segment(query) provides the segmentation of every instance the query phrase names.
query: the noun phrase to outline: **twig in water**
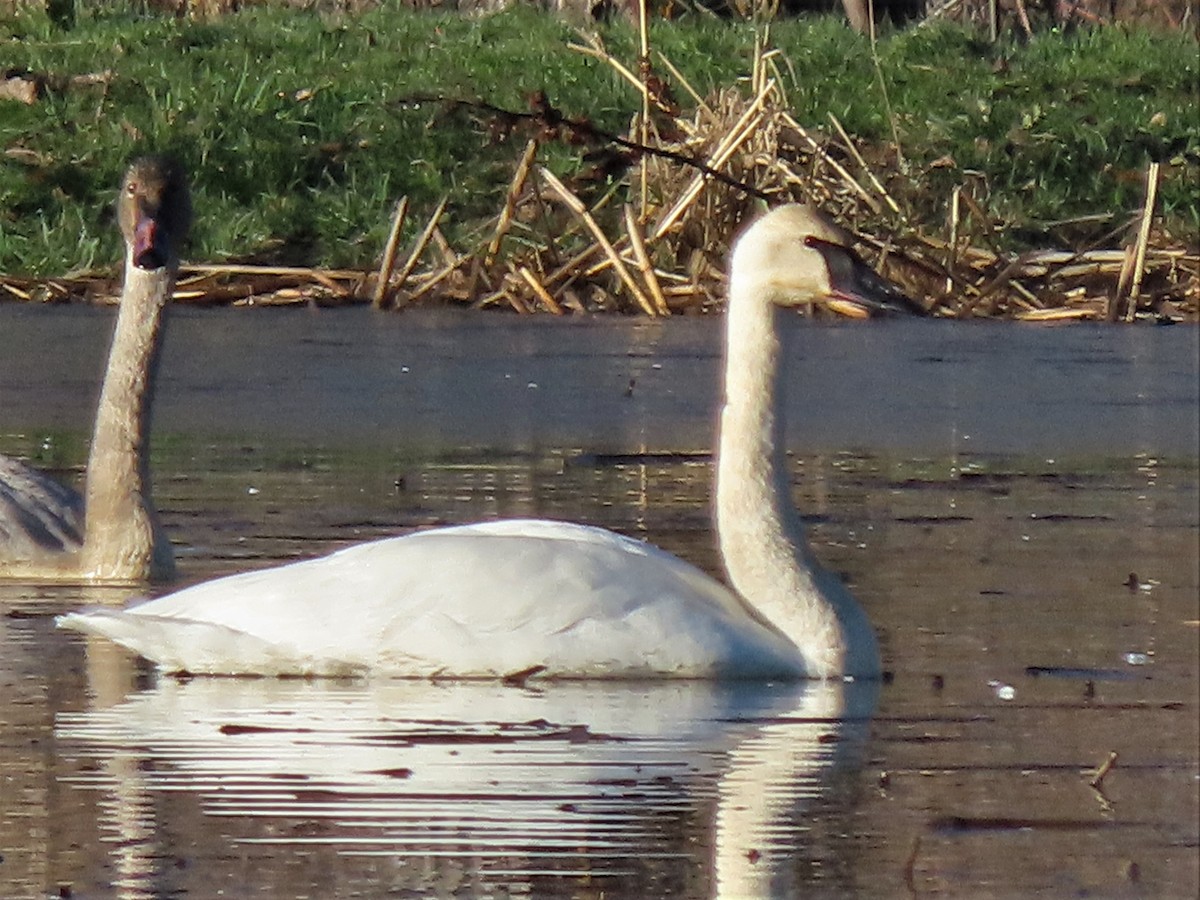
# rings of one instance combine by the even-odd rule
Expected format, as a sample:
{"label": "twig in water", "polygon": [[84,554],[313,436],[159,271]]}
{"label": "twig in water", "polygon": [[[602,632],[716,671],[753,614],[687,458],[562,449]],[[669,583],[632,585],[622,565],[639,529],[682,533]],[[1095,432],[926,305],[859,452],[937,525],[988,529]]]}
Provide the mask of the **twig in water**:
{"label": "twig in water", "polygon": [[910,851],[905,861],[904,868],[904,876],[905,884],[910,893],[916,894],[915,873],[915,867],[920,848],[921,840],[920,833],[914,837]]}
{"label": "twig in water", "polygon": [[1118,753],[1115,751],[1111,751],[1106,759],[1098,768],[1090,780],[1088,785],[1100,791],[1103,780],[1114,767],[1118,759]]}

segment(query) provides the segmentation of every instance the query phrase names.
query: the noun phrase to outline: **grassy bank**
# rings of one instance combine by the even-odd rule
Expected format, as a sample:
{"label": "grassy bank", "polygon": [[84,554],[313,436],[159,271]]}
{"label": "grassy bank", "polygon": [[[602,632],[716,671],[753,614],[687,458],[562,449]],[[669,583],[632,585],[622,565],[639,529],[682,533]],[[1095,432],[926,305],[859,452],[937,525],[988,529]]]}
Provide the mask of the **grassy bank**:
{"label": "grassy bank", "polygon": [[[35,86],[34,102],[0,101],[0,274],[46,276],[108,264],[120,253],[108,209],[122,165],[132,154],[149,149],[174,151],[193,170],[198,220],[189,258],[332,267],[376,267],[397,197],[410,197],[412,214],[404,228],[410,241],[440,197],[450,198],[442,227],[451,243],[485,238],[504,199],[517,159],[536,126],[477,107],[441,103],[431,97],[478,101],[506,110],[528,111],[530,94],[541,90],[556,109],[611,132],[625,133],[642,100],[605,60],[570,49],[580,36],[561,20],[523,8],[482,19],[384,8],[351,18],[256,7],[203,23],[108,13],[80,19],[67,31],[36,15],[0,23],[6,62]],[[1159,201],[1162,241],[1195,248],[1200,227],[1200,133],[1197,44],[1180,35],[1108,29],[990,45],[949,27],[912,28],[881,40],[875,64],[869,42],[832,19],[805,19],[774,24],[770,36],[784,103],[794,119],[823,139],[835,115],[902,206],[905,228],[944,230],[952,190],[965,185],[993,219],[989,238],[999,251],[1092,247],[1138,215],[1148,161],[1164,164]],[[752,25],[698,19],[654,25],[651,44],[678,67],[682,81],[657,66],[686,112],[696,107],[684,83],[706,98],[745,81],[753,62],[755,33]],[[538,160],[567,180],[587,169],[583,148],[554,138],[543,142]],[[634,67],[638,35],[618,22],[600,29],[598,39],[613,56]],[[611,185],[592,182],[584,199],[600,198]]]}

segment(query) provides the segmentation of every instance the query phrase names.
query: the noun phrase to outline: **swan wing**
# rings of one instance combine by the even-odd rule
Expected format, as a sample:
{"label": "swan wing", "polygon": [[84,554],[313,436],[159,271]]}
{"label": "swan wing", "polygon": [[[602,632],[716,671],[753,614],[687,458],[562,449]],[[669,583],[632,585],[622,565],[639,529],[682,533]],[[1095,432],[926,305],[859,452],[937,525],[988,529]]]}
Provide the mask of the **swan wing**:
{"label": "swan wing", "polygon": [[378,674],[413,677],[493,678],[532,671],[543,677],[794,677],[803,671],[793,644],[756,617],[731,591],[696,568],[647,544],[597,528],[540,520],[510,520],[434,530],[357,545],[317,559],[221,578],[119,611],[93,610],[61,618],[60,625],[107,636],[170,670],[217,674]]}
{"label": "swan wing", "polygon": [[84,503],[82,497],[72,489],[9,457],[0,455],[0,559],[27,559],[37,555],[77,551],[82,544]]}

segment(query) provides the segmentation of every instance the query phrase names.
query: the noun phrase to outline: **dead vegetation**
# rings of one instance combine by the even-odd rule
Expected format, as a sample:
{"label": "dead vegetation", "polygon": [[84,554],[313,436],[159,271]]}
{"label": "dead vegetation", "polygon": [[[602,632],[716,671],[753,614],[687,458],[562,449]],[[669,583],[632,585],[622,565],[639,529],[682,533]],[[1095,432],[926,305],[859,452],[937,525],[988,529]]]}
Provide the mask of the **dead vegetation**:
{"label": "dead vegetation", "polygon": [[[385,310],[435,304],[556,314],[611,311],[657,316],[714,311],[721,306],[727,249],[740,224],[765,207],[795,200],[819,205],[857,235],[867,260],[921,301],[930,315],[946,317],[1001,317],[1033,320],[1194,321],[1200,318],[1200,248],[1166,232],[1155,216],[1158,164],[1148,166],[1142,213],[1110,233],[1105,244],[1079,249],[1006,253],[998,239],[1007,224],[988,211],[985,185],[963,183],[939,203],[922,196],[922,172],[906,172],[892,146],[862,146],[832,117],[819,128],[797,122],[790,113],[774,54],[764,44],[745,83],[702,98],[667,60],[646,47],[635,72],[594,41],[573,48],[604,60],[641,93],[644,107],[625,135],[608,134],[555,108],[543,95],[531,98],[528,110],[510,111],[472,104],[481,125],[520,149],[503,206],[469,246],[453,246],[441,229],[445,201],[429,216],[411,247],[399,247],[409,204],[400,199],[379,269],[370,271],[227,265],[183,266],[175,300],[195,304],[371,304]],[[0,278],[0,297],[49,302],[81,297],[102,302],[116,292],[110,277],[95,272],[52,281]],[[543,147],[558,140],[585,147],[581,170],[561,179],[539,163]],[[949,209],[944,222],[922,218],[918,210]]]}

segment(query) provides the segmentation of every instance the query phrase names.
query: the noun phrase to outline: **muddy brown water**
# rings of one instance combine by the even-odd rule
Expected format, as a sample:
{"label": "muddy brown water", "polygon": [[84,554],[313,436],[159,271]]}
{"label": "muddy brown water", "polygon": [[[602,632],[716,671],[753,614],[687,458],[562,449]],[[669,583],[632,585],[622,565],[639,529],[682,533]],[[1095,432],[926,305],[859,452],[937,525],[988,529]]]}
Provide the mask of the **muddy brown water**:
{"label": "muddy brown water", "polygon": [[[1048,329],[927,323],[821,327],[796,322],[791,338],[794,489],[819,557],[844,576],[877,625],[890,680],[878,685],[571,684],[525,689],[485,685],[160,678],[112,646],[54,630],[51,615],[86,603],[123,601],[127,590],[0,585],[0,897],[272,897],[399,896],[744,897],[1029,896],[1194,897],[1200,884],[1200,581],[1196,331],[1179,328]],[[649,540],[719,573],[708,517],[711,433],[719,359],[719,321],[531,323],[508,318],[265,310],[181,313],[172,321],[156,423],[155,490],[187,581],[323,552],[345,543],[430,525],[514,514],[586,520]],[[110,313],[72,308],[0,307],[0,448],[75,478],[82,461]],[[1117,761],[1095,788],[1090,780],[1112,752]]]}

